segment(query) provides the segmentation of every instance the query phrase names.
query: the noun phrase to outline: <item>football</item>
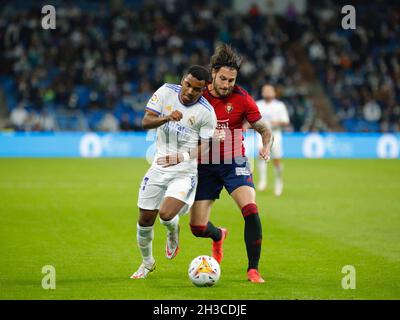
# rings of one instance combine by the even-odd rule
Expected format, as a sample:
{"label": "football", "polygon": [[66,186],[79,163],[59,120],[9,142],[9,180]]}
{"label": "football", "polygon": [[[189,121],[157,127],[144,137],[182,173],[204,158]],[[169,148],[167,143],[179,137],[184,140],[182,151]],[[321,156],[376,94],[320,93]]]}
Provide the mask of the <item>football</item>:
{"label": "football", "polygon": [[189,278],[194,285],[201,287],[212,286],[217,283],[221,275],[221,271],[219,263],[212,257],[206,255],[202,255],[197,257],[192,260],[189,266],[188,272]]}

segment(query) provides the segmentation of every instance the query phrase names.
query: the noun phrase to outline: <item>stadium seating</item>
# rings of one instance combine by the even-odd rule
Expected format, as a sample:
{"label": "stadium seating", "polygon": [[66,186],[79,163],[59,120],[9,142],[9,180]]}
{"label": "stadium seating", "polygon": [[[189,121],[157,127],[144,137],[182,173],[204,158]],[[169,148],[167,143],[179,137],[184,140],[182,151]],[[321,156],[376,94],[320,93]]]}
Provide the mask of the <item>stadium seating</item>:
{"label": "stadium seating", "polygon": [[[337,122],[347,131],[400,131],[400,86],[399,5],[391,2],[379,9],[373,4],[356,2],[357,16],[357,30],[341,30],[340,23],[340,1],[309,1],[306,15],[298,15],[293,10],[282,16],[262,15],[256,7],[239,15],[226,7],[231,1],[224,1],[223,11],[219,2],[194,1],[190,4],[185,1],[158,2],[135,0],[123,1],[123,9],[115,11],[110,2],[91,1],[53,2],[58,11],[56,30],[47,31],[39,29],[37,18],[40,11],[35,1],[8,2],[0,12],[0,88],[5,92],[7,109],[10,114],[19,104],[34,115],[29,121],[41,118],[44,109],[56,120],[53,130],[99,130],[99,124],[110,111],[120,124],[120,130],[141,130],[140,121],[146,101],[157,88],[165,82],[179,82],[181,73],[191,63],[207,65],[214,46],[219,41],[228,41],[246,57],[238,80],[256,99],[260,98],[260,87],[267,82],[277,85],[280,99],[287,104],[292,124],[290,131],[331,130],[329,122],[317,128],[314,124],[321,113],[314,110],[320,107],[313,99],[314,91],[306,89],[315,87],[294,58],[293,49],[296,43],[305,52],[324,90],[325,96],[337,118]],[[370,19],[371,11],[391,18],[380,27]],[[25,130],[44,130],[40,126],[27,123]],[[376,118],[368,118],[367,102]],[[322,13],[331,10],[329,19]]]}

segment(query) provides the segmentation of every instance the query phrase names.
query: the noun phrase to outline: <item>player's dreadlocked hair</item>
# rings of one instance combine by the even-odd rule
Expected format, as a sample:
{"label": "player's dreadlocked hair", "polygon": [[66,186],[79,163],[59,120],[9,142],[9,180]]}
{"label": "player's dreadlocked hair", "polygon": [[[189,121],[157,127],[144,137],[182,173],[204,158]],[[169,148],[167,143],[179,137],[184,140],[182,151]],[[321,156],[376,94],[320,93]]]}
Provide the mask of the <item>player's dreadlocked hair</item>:
{"label": "player's dreadlocked hair", "polygon": [[211,64],[210,62],[211,69],[219,70],[222,67],[227,67],[235,69],[239,71],[243,59],[242,58],[230,45],[226,44],[222,44],[218,45],[215,50],[215,52],[211,58]]}

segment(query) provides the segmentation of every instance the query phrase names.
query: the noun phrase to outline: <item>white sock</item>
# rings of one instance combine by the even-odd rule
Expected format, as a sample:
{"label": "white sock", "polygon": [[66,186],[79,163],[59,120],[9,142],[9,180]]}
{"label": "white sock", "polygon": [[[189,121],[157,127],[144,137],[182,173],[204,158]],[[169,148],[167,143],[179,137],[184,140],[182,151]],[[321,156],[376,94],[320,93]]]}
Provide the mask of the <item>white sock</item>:
{"label": "white sock", "polygon": [[162,225],[164,225],[167,229],[167,230],[171,232],[175,232],[178,230],[179,224],[179,215],[178,213],[175,217],[170,220],[167,220],[167,221],[160,218],[159,219]]}
{"label": "white sock", "polygon": [[267,165],[265,161],[263,160],[258,159],[257,162],[258,171],[259,175],[259,181],[262,182],[266,182],[267,180]]}
{"label": "white sock", "polygon": [[152,254],[152,241],[154,237],[154,233],[153,226],[147,227],[141,226],[137,223],[137,241],[143,260],[143,262],[147,265],[152,265],[154,262],[154,258]]}
{"label": "white sock", "polygon": [[275,168],[275,177],[280,180],[282,179],[283,168],[283,164],[281,164],[278,166],[273,167]]}

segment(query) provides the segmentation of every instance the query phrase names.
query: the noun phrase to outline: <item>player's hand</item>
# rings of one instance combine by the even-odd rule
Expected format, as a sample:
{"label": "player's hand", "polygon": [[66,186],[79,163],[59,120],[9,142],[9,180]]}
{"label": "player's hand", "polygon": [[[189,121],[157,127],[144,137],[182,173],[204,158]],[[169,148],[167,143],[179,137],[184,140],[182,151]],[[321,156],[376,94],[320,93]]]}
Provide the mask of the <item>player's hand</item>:
{"label": "player's hand", "polygon": [[177,110],[175,110],[171,112],[172,113],[168,115],[167,118],[168,121],[179,121],[183,118],[183,114],[179,111]]}
{"label": "player's hand", "polygon": [[223,141],[225,140],[226,134],[225,130],[221,129],[215,129],[214,133],[213,138],[218,141]]}
{"label": "player's hand", "polygon": [[176,165],[183,161],[183,155],[179,153],[176,154],[168,155],[161,157],[157,158],[156,161],[157,164],[165,168],[165,167],[169,167],[175,165]]}
{"label": "player's hand", "polygon": [[272,147],[272,146],[274,142],[274,137],[272,136],[270,141],[267,145],[263,145],[263,147],[259,150],[259,154],[260,158],[266,160],[268,162],[270,159],[270,154]]}
{"label": "player's hand", "polygon": [[270,160],[270,150],[269,146],[264,146],[259,150],[259,154],[260,158],[265,160],[268,161]]}

